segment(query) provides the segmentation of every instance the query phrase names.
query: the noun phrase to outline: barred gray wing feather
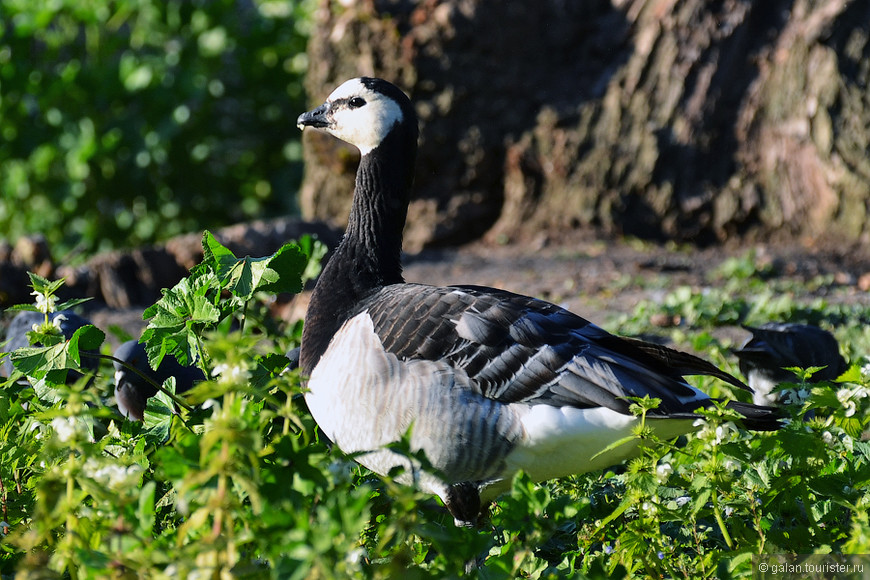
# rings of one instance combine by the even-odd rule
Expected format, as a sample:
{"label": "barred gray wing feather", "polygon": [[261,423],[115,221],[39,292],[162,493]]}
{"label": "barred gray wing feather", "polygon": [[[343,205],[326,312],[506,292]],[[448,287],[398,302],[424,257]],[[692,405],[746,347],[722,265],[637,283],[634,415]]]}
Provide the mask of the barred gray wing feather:
{"label": "barred gray wing feather", "polygon": [[582,408],[605,407],[624,413],[628,412],[627,396],[660,398],[662,403],[655,413],[664,415],[694,411],[707,397],[683,381],[682,374],[707,374],[717,376],[738,385],[742,384],[706,361],[659,346],[614,336],[573,313],[547,302],[499,290],[472,286],[442,287],[405,284],[386,287],[360,305],[359,312],[367,311],[386,350],[405,360],[446,360],[469,376],[469,387],[486,397],[504,403],[544,404]]}

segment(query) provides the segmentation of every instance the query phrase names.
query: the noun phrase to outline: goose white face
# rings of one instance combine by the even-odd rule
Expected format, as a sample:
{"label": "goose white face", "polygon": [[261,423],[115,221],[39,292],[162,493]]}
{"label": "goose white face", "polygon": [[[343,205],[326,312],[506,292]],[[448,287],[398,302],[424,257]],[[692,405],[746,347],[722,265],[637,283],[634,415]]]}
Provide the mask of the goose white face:
{"label": "goose white face", "polygon": [[367,86],[362,79],[352,79],[344,83],[334,90],[323,105],[298,117],[297,124],[300,129],[309,126],[321,129],[344,141],[358,147],[364,156],[378,146],[395,125],[401,123],[404,118],[401,108],[395,100]]}

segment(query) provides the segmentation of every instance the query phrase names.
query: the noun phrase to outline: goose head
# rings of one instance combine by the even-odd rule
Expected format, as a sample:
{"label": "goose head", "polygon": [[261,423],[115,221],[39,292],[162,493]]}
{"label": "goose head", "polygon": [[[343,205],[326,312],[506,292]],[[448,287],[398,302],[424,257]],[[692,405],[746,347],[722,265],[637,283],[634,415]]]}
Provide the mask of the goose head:
{"label": "goose head", "polygon": [[299,116],[296,123],[299,128],[312,127],[326,132],[341,140],[357,147],[363,156],[367,155],[381,144],[385,138],[398,128],[408,129],[416,142],[417,120],[412,104],[406,95],[394,85],[381,79],[362,77],[346,81],[333,91],[322,105]]}

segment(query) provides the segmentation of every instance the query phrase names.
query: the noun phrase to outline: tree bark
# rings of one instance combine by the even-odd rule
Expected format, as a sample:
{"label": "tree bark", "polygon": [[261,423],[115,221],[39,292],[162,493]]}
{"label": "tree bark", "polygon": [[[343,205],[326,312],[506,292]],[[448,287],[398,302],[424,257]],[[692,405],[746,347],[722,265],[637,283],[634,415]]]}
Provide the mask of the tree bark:
{"label": "tree bark", "polygon": [[[490,0],[321,0],[309,51],[308,91],[313,104],[321,101],[335,85],[353,76],[374,75],[390,79],[410,93],[420,115],[422,133],[415,192],[406,232],[406,247],[459,243],[484,236],[501,242],[578,227],[651,239],[714,243],[730,238],[865,241],[870,240],[870,163],[867,159],[870,126],[868,30],[870,3],[847,0],[612,0],[548,0],[529,4]],[[300,200],[306,216],[339,221],[347,217],[356,153],[321,135],[306,136],[307,173]]]}

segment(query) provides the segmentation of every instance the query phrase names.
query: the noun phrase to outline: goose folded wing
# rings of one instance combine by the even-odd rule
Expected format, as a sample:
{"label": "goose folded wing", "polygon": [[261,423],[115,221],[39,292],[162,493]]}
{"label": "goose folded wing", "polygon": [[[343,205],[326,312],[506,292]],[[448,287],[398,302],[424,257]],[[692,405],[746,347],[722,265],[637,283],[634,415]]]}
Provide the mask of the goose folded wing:
{"label": "goose folded wing", "polygon": [[439,288],[421,285],[403,284],[384,288],[361,306],[371,317],[385,349],[403,359],[443,360],[463,370],[469,378],[469,387],[489,398],[505,403],[545,404],[583,408],[606,407],[627,414],[629,402],[625,398],[649,396],[663,401],[655,413],[666,415],[689,413],[709,401],[706,396],[686,383],[682,375],[693,374],[713,375],[744,388],[743,384],[707,362],[687,354],[636,340],[617,337],[566,310],[547,302],[495,289],[471,286]]}

